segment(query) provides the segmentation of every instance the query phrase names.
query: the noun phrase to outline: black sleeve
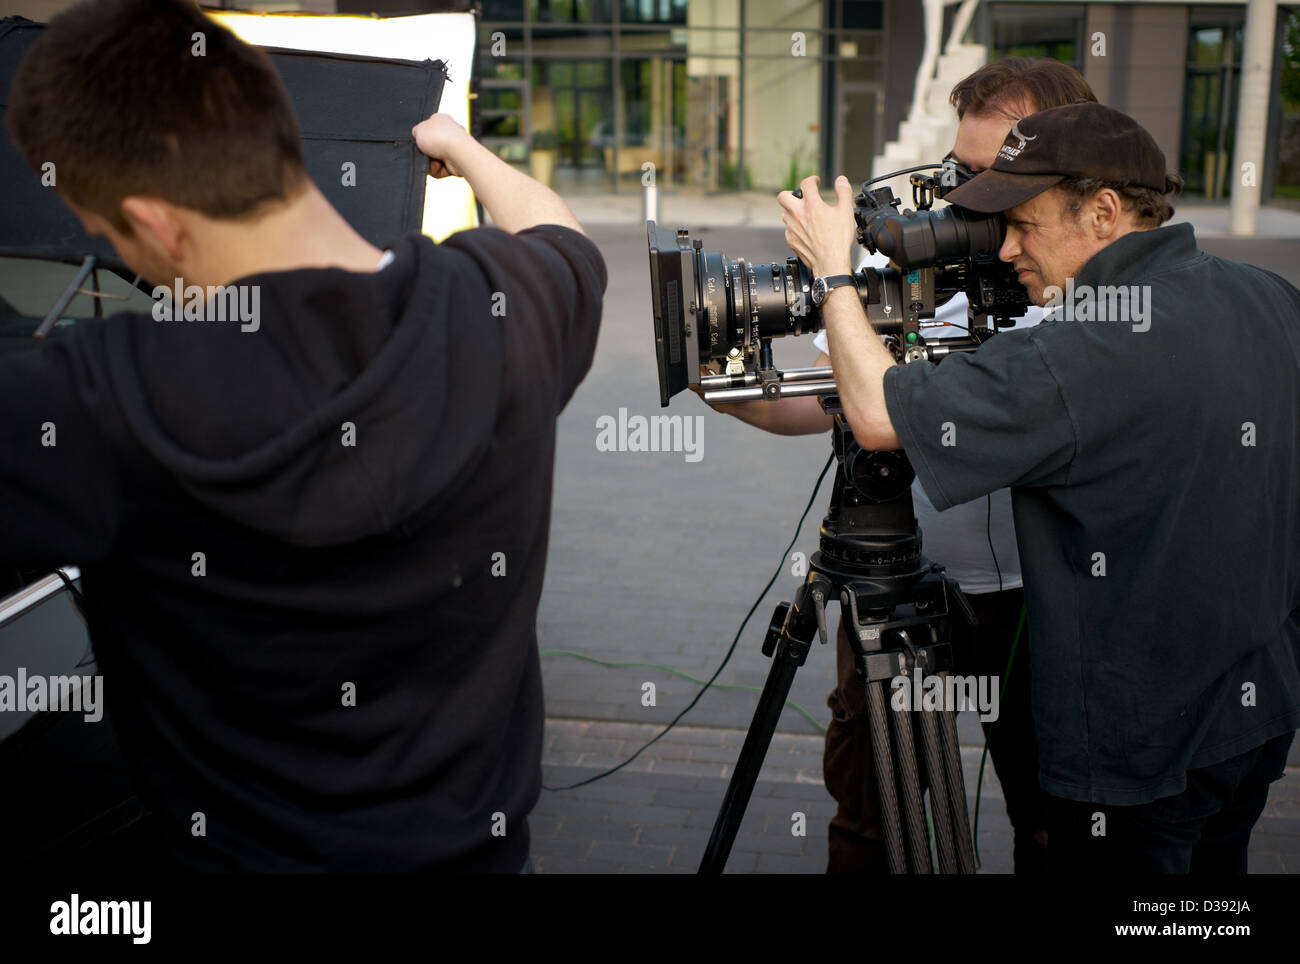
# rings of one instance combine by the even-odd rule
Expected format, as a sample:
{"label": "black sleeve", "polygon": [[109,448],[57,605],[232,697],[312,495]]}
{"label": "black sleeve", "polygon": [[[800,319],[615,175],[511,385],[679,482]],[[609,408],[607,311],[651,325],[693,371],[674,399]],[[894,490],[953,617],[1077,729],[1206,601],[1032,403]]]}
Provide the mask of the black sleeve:
{"label": "black sleeve", "polygon": [[563,293],[562,303],[573,306],[566,314],[567,326],[563,333],[565,367],[562,400],[565,405],[588,371],[594,355],[602,312],[603,295],[607,285],[607,270],[603,257],[595,244],[582,233],[561,225],[547,224],[519,231],[515,236],[536,249],[544,245],[553,253],[550,257],[538,255],[543,261],[551,261],[556,252],[562,260],[564,267],[550,273],[558,291]]}
{"label": "black sleeve", "polygon": [[604,259],[595,244],[582,233],[558,224],[539,225],[511,234],[489,226],[452,234],[442,244],[466,251],[486,270],[489,282],[499,291],[514,290],[526,304],[530,316],[540,325],[546,359],[552,361],[558,371],[558,404],[562,409],[585,376],[593,358],[598,334],[607,275]]}
{"label": "black sleeve", "polygon": [[0,564],[36,569],[92,562],[102,557],[113,543],[120,515],[120,482],[111,449],[93,414],[93,406],[108,403],[78,348],[79,331],[38,348],[0,355]]}
{"label": "black sleeve", "polygon": [[885,400],[892,425],[930,500],[940,511],[1008,486],[1065,484],[1077,447],[1077,429],[1059,385],[1038,344],[1038,331],[1002,332],[974,353],[951,355],[937,365],[919,361],[889,369],[884,378]]}

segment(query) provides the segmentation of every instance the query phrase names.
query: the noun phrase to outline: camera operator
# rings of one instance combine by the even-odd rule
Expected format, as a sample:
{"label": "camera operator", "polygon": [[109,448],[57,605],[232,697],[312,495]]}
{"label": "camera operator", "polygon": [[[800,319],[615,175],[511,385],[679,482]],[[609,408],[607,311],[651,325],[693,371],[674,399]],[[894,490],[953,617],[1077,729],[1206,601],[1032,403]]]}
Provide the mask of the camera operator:
{"label": "camera operator", "polygon": [[[386,252],[367,242],[333,209],[307,173],[291,104],[268,58],[182,0],[92,0],[57,16],[26,56],[14,80],[8,114],[14,140],[34,167],[55,163],[58,191],[92,234],[107,236],[125,263],[153,284],[248,287],[260,292],[259,324],[128,314],[85,322],[41,347],[0,357],[0,556],[6,564],[81,566],[88,624],[119,742],[174,859],[190,870],[515,872],[529,867],[527,817],[540,792],[543,709],[535,624],[547,548],[557,415],[589,369],[607,276],[601,256],[559,196],[501,161],[447,116],[434,115],[412,131],[434,174],[466,177],[497,226],[460,232],[439,245],[417,233],[395,239]],[[194,33],[207,38],[204,56],[191,55]]]}
{"label": "camera operator", "polygon": [[[943,564],[970,600],[980,623],[973,631],[960,619],[952,620],[954,652],[962,671],[993,678],[1005,687],[997,719],[983,723],[1014,835],[1014,867],[1018,874],[1044,871],[1047,796],[1038,784],[1036,748],[1030,702],[1029,635],[1022,619],[1024,597],[1009,492],[1004,489],[939,515],[918,482],[911,487],[915,513],[925,539],[926,557]],[[837,637],[837,687],[828,700],[833,716],[827,732],[824,769],[827,788],[839,805],[830,825],[828,872],[885,871],[886,864],[875,784],[870,778],[873,751],[866,725],[864,684],[856,676],[851,646],[842,619]],[[975,173],[989,166],[1014,122],[1039,110],[1095,98],[1084,77],[1068,65],[1048,59],[1006,58],[983,66],[954,86],[949,99],[960,121],[950,158]],[[777,400],[716,404],[715,408],[767,431],[789,435],[829,432],[832,421],[812,395]],[[967,298],[960,292],[936,310],[936,320],[959,326],[967,325]],[[820,353],[815,366],[830,365],[825,330],[813,339]],[[1032,326],[1042,319],[1042,309],[1032,305],[1014,327]],[[861,264],[882,269],[889,261],[883,254],[866,255]],[[964,336],[963,328],[938,329]]]}
{"label": "camera operator", "polygon": [[[1053,871],[1244,873],[1249,837],[1300,722],[1300,424],[1300,291],[1272,273],[1201,253],[1188,224],[1164,226],[1181,185],[1150,134],[1122,112],[1087,102],[1042,111],[1017,122],[987,169],[946,196],[951,203],[981,212],[1005,212],[1008,231],[999,258],[1014,265],[1034,301],[1055,309],[1038,327],[998,335],[972,354],[949,357],[941,364],[895,365],[852,292],[831,291],[822,309],[837,383],[848,422],[864,448],[904,449],[933,505],[941,511],[1010,485],[1032,637],[1033,693],[1041,785],[1049,794],[1049,864]],[[788,243],[818,277],[850,271],[855,232],[852,187],[840,176],[834,206],[823,202],[809,178],[802,199],[783,191]]]}

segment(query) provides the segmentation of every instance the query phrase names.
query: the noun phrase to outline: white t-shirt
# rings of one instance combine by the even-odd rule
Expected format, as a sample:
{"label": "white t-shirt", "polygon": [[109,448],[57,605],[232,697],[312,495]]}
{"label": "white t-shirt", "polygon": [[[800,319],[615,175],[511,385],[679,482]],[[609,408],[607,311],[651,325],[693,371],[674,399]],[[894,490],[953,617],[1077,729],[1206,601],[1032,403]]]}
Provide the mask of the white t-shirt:
{"label": "white t-shirt", "polygon": [[381,271],[395,260],[395,254],[390,250],[385,250],[377,266],[376,271]]}
{"label": "white t-shirt", "polygon": [[[914,481],[912,490],[915,513],[922,531],[923,553],[930,561],[942,564],[966,593],[979,594],[1023,586],[1008,489],[1002,489],[984,498],[953,507],[941,514],[935,509],[918,481]],[[925,338],[965,337],[967,320],[967,297],[959,292],[936,310],[935,320],[963,326],[927,330]],[[1032,304],[1024,316],[1015,320],[1014,329],[1031,327],[1042,321],[1043,309]],[[890,263],[884,254],[869,255],[865,253],[859,267],[884,268]],[[825,330],[816,334],[814,344],[820,351],[830,354]]]}

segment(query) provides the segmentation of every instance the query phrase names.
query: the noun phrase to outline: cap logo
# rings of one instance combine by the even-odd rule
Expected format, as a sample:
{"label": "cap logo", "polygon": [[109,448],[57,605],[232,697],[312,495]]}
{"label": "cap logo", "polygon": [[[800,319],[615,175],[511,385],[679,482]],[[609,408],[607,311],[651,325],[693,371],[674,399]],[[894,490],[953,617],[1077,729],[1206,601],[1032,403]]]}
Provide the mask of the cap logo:
{"label": "cap logo", "polygon": [[1019,129],[1019,120],[1017,120],[1011,130],[1010,134],[1018,139],[1019,142],[1017,150],[1023,150],[1027,141],[1037,139],[1037,135],[1029,136],[1024,135]]}
{"label": "cap logo", "polygon": [[1013,161],[1024,149],[1028,141],[1037,139],[1038,135],[1024,135],[1019,128],[1019,120],[1016,120],[1007,138],[1014,137],[1019,141],[1018,146],[1013,148],[1005,144],[999,149],[999,156],[1004,158],[1008,161]]}

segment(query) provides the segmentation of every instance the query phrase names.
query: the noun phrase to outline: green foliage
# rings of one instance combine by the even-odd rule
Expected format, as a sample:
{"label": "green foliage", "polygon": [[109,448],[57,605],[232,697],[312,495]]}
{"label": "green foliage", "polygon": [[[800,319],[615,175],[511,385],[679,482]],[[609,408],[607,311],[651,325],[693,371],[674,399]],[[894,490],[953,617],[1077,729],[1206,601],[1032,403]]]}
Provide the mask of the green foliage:
{"label": "green foliage", "polygon": [[806,177],[818,173],[812,157],[806,154],[802,147],[797,147],[791,152],[785,178],[783,189],[792,192]]}
{"label": "green foliage", "polygon": [[533,150],[557,150],[559,146],[559,140],[555,131],[551,130],[542,130],[533,132],[531,146]]}
{"label": "green foliage", "polygon": [[[720,188],[733,190],[738,188],[737,179],[737,163],[733,161],[725,161],[720,177]],[[745,180],[744,190],[749,191],[753,190],[752,172],[750,167],[746,167],[744,180]]]}

